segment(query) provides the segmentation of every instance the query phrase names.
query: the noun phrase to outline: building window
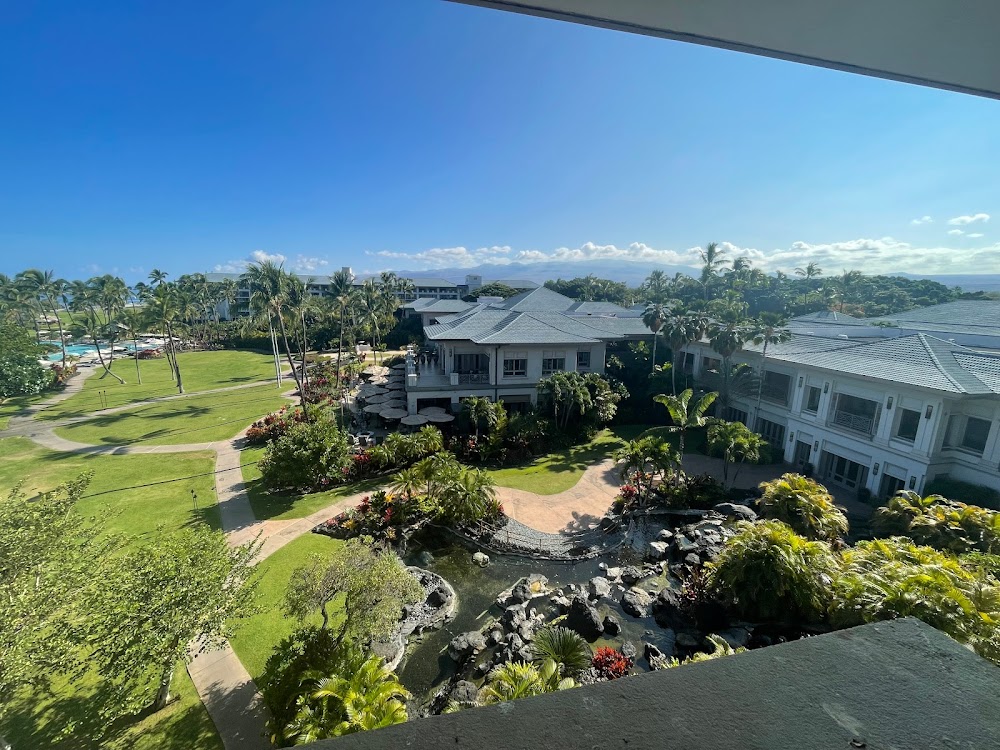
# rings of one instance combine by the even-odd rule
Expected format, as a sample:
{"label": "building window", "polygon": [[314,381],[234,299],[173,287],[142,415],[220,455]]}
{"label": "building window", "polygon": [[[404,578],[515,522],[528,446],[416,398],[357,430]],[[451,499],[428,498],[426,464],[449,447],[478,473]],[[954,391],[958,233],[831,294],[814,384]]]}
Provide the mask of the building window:
{"label": "building window", "polygon": [[509,354],[504,358],[503,369],[503,374],[505,378],[512,377],[526,377],[527,371],[527,357],[523,354]]}
{"label": "building window", "polygon": [[895,437],[910,442],[914,442],[917,432],[920,419],[920,412],[900,407]]}
{"label": "building window", "polygon": [[733,407],[727,407],[724,411],[724,417],[727,421],[747,424],[749,416],[747,412]]}
{"label": "building window", "polygon": [[703,359],[703,370],[721,371],[721,359],[715,358],[705,356]]}
{"label": "building window", "polygon": [[814,414],[818,412],[821,394],[821,389],[818,387],[814,387],[810,386],[808,390],[804,411],[809,412]]}
{"label": "building window", "polygon": [[787,396],[792,378],[785,374],[765,370],[761,392],[762,397],[768,400],[783,404],[787,403]]}
{"label": "building window", "polygon": [[694,372],[695,354],[692,352],[683,353],[682,364],[682,371],[689,374]]}
{"label": "building window", "polygon": [[782,425],[763,418],[758,418],[757,423],[757,432],[763,437],[776,449],[781,449],[783,446],[785,431],[785,427]]}
{"label": "building window", "polygon": [[543,351],[542,366],[542,376],[550,375],[556,372],[560,372],[565,370],[565,356],[564,352],[548,351]]}
{"label": "building window", "polygon": [[591,366],[591,353],[588,349],[587,351],[577,351],[577,370],[588,370]]}
{"label": "building window", "polygon": [[961,447],[981,455],[985,449],[989,435],[991,425],[990,421],[968,416],[965,429],[961,443]]}
{"label": "building window", "polygon": [[841,393],[836,395],[834,412],[829,421],[833,425],[871,436],[876,432],[881,403]]}

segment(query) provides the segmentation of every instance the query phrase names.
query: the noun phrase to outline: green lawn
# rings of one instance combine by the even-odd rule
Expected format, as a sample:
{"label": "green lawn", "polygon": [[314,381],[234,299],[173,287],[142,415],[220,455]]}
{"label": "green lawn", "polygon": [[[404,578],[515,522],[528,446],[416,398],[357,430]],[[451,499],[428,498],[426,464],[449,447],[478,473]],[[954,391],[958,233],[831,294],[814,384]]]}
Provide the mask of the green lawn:
{"label": "green lawn", "polygon": [[56,391],[47,391],[40,394],[32,396],[22,396],[9,398],[0,403],[0,430],[6,429],[11,417],[16,415],[24,409],[32,405],[50,398],[58,392]]}
{"label": "green lawn", "polygon": [[557,494],[573,487],[588,467],[608,457],[627,440],[635,439],[647,426],[626,425],[602,431],[589,443],[572,447],[537,457],[528,464],[490,471],[497,485],[531,492],[542,495]]}
{"label": "green lawn", "polygon": [[[102,378],[100,371],[88,378],[82,390],[68,399],[55,405],[39,414],[39,419],[60,419],[82,416],[104,408],[112,408],[155,398],[177,394],[177,388],[171,378],[167,359],[140,360],[141,386],[136,381],[135,359],[116,359],[111,369],[127,382],[123,386],[111,377]],[[186,394],[263,381],[274,376],[273,359],[268,355],[242,351],[206,351],[178,353],[178,360]]]}
{"label": "green lawn", "polygon": [[337,502],[340,498],[361,492],[371,492],[388,482],[388,477],[377,477],[323,492],[307,494],[293,493],[270,493],[262,485],[260,480],[261,474],[256,465],[264,453],[264,448],[251,448],[241,451],[242,476],[247,488],[248,496],[256,518],[260,520],[288,520],[302,518]]}
{"label": "green lawn", "polygon": [[100,519],[103,528],[131,535],[152,533],[160,526],[169,529],[179,528],[199,518],[215,528],[220,527],[215,494],[213,454],[206,452],[183,453],[166,455],[82,455],[53,452],[38,446],[23,438],[0,439],[0,498],[5,498],[16,482],[24,480],[23,489],[29,495],[52,488],[87,471],[94,471],[94,477],[78,507],[83,515]]}
{"label": "green lawn", "polygon": [[260,583],[257,589],[255,602],[259,611],[241,625],[235,636],[231,640],[231,645],[245,667],[255,680],[259,677],[274,647],[298,627],[297,620],[286,616],[282,610],[284,598],[291,575],[296,568],[306,563],[311,555],[328,553],[339,545],[339,541],[317,534],[307,534],[289,543],[259,564]]}
{"label": "green lawn", "polygon": [[113,445],[205,443],[231,438],[256,419],[289,403],[274,384],[220,393],[205,393],[170,401],[156,403],[121,412],[94,417],[83,422],[58,428],[56,433],[68,439],[89,444],[109,444]]}
{"label": "green lawn", "polygon": [[[50,489],[88,469],[95,474],[78,506],[80,514],[98,519],[103,529],[134,537],[155,534],[159,528],[176,529],[199,519],[219,528],[214,485],[214,456],[204,452],[166,455],[94,456],[56,453],[40,447],[23,438],[0,439],[0,503],[16,482],[23,481],[23,490],[30,494]],[[72,684],[57,680],[52,695],[21,693],[11,702],[10,713],[0,733],[19,750],[36,748],[136,750],[219,750],[223,746],[185,671],[178,670],[174,685],[180,698],[163,711],[137,720],[126,720],[111,728],[107,736],[99,738],[105,728],[96,715],[97,680]],[[61,739],[56,735],[71,721],[79,727],[71,739]]]}

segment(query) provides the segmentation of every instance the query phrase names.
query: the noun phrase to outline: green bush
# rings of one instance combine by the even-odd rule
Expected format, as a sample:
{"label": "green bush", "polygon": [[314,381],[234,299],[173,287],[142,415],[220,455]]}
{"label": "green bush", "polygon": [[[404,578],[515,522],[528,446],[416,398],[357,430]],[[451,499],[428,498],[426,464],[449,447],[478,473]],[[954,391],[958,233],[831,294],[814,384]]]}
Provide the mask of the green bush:
{"label": "green bush", "polygon": [[590,646],[583,637],[571,629],[559,626],[548,626],[538,632],[531,646],[534,664],[539,665],[550,659],[559,666],[562,674],[571,676],[579,674],[590,666],[593,656]]}
{"label": "green bush", "polygon": [[340,482],[347,468],[350,454],[347,436],[336,424],[332,417],[323,412],[312,413],[312,421],[293,424],[286,433],[270,444],[259,464],[264,485],[272,489],[293,489],[316,490],[325,489]]}
{"label": "green bush", "polygon": [[1000,553],[1000,513],[972,505],[952,501],[938,495],[923,497],[913,491],[901,491],[891,498],[886,505],[878,509],[873,517],[871,527],[876,536],[906,536],[921,544],[958,554],[962,554],[973,550],[986,553]]}
{"label": "green bush", "polygon": [[777,621],[816,622],[823,618],[830,600],[830,584],[837,567],[837,560],[826,542],[810,541],[798,535],[787,525],[777,520],[738,524],[739,532],[726,543],[716,560],[707,564],[707,590],[734,611],[738,616],[754,621]]}
{"label": "green bush", "polygon": [[949,499],[995,510],[1000,510],[1000,492],[986,486],[969,483],[946,477],[937,477],[926,485],[925,492],[929,495],[940,495]]}
{"label": "green bush", "polygon": [[787,473],[777,479],[760,484],[762,495],[760,502],[761,514],[766,518],[781,521],[789,525],[797,533],[810,539],[830,541],[836,540],[848,532],[848,521],[842,510],[835,505],[833,498],[824,486],[799,474]]}
{"label": "green bush", "polygon": [[959,642],[971,645],[979,654],[1000,664],[1000,638],[997,627],[1000,617],[1000,586],[984,567],[964,566],[952,556],[927,546],[918,546],[910,539],[895,537],[858,543],[843,554],[844,567],[833,586],[834,597],[830,612],[831,622],[838,627],[848,627],[869,622],[912,616],[946,633]]}

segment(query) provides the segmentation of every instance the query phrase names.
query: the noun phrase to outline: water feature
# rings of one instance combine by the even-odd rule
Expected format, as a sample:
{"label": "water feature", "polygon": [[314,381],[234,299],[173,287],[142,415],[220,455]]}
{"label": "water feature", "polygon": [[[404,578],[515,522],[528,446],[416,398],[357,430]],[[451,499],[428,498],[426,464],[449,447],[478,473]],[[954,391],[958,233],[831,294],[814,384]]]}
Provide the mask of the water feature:
{"label": "water feature", "polygon": [[[482,628],[491,618],[499,617],[502,611],[495,603],[496,596],[532,572],[547,576],[550,587],[559,588],[572,583],[585,585],[591,578],[604,575],[600,565],[617,566],[642,562],[634,550],[643,548],[645,538],[659,530],[659,526],[634,532],[636,547],[624,547],[605,556],[576,562],[543,561],[488,552],[491,561],[488,567],[479,567],[472,562],[473,550],[455,541],[453,537],[440,535],[425,535],[408,548],[407,563],[419,565],[444,577],[456,591],[458,602],[455,618],[439,630],[428,632],[411,640],[405,661],[398,671],[402,682],[416,696],[428,697],[456,673],[456,665],[447,654],[447,646],[454,637],[465,632]],[[641,641],[661,644],[665,633],[651,618],[635,618],[623,612],[618,604],[605,599],[598,604],[601,615],[612,614],[621,622],[622,633],[613,638],[599,640],[591,645],[595,648],[602,645],[617,647],[627,640],[639,646],[639,668],[648,667],[642,659]],[[547,597],[534,599],[530,606],[552,618],[558,613]],[[429,562],[421,555],[428,551],[434,558]]]}

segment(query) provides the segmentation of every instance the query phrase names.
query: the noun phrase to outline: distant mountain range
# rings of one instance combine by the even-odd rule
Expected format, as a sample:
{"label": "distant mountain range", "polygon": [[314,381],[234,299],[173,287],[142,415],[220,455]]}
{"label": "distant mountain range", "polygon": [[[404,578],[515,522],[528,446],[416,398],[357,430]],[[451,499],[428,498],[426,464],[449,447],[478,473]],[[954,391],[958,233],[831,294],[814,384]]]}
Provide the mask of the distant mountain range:
{"label": "distant mountain range", "polygon": [[[442,278],[455,282],[464,282],[466,274],[481,274],[485,280],[508,279],[523,279],[541,283],[559,278],[568,279],[592,274],[599,277],[625,282],[632,286],[638,285],[655,269],[661,270],[671,277],[678,272],[697,276],[698,268],[686,266],[670,266],[632,261],[608,261],[566,262],[552,261],[536,263],[513,263],[506,265],[485,265],[469,268],[451,268],[417,271],[399,271],[400,276]],[[900,272],[886,275],[894,275],[912,279],[928,279],[953,287],[960,287],[965,291],[1000,291],[1000,274],[917,274]]]}

